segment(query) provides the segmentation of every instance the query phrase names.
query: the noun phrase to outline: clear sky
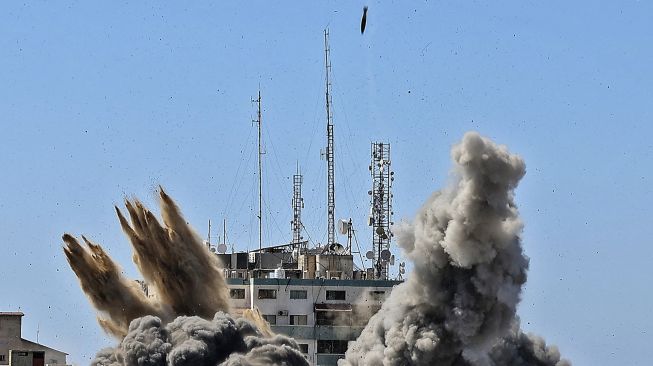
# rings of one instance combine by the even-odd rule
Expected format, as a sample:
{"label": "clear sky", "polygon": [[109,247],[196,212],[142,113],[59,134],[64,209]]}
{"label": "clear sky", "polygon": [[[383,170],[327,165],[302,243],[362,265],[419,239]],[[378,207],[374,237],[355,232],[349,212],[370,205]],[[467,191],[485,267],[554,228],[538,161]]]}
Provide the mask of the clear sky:
{"label": "clear sky", "polygon": [[[98,349],[113,342],[103,334],[61,251],[63,232],[86,235],[105,246],[130,277],[137,278],[128,243],[120,229],[112,206],[134,195],[153,207],[155,186],[162,184],[181,206],[188,220],[205,236],[207,221],[227,220],[229,241],[242,250],[256,246],[256,227],[254,98],[260,85],[263,97],[265,217],[265,245],[289,241],[291,177],[299,163],[304,176],[305,222],[311,242],[325,241],[325,162],[319,158],[325,143],[323,29],[328,25],[331,35],[336,146],[337,217],[353,217],[360,243],[366,250],[371,234],[364,222],[369,208],[369,142],[390,141],[395,173],[395,220],[410,219],[430,193],[449,181],[449,149],[467,130],[476,130],[524,156],[528,169],[516,196],[525,223],[524,246],[532,264],[519,312],[525,329],[542,335],[576,365],[649,365],[653,330],[653,271],[652,170],[653,6],[649,1],[616,1],[469,1],[427,2],[385,1],[299,2],[282,6],[273,1],[179,3],[172,5],[149,1],[119,2],[1,2],[0,15],[0,311],[24,311],[24,337],[42,343],[67,352],[74,363],[87,364]],[[370,6],[364,36],[359,29],[363,5]]]}

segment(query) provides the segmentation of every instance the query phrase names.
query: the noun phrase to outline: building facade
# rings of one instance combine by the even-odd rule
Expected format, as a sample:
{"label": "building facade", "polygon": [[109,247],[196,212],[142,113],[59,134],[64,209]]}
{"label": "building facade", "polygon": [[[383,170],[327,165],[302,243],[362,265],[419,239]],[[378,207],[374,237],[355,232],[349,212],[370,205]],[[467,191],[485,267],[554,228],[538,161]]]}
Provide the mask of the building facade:
{"label": "building facade", "polygon": [[0,365],[8,365],[17,366],[22,365],[37,366],[54,365],[61,366],[66,365],[66,361],[67,353],[22,338],[22,317],[25,315],[21,312],[0,312]]}
{"label": "building facade", "polygon": [[287,335],[295,339],[308,360],[315,365],[336,365],[338,359],[343,358],[349,342],[355,340],[360,334],[371,316],[379,310],[383,301],[400,281],[382,280],[349,280],[318,278],[310,279],[285,278],[227,278],[234,313],[241,313],[246,309],[258,308],[261,314],[270,325],[273,332]]}

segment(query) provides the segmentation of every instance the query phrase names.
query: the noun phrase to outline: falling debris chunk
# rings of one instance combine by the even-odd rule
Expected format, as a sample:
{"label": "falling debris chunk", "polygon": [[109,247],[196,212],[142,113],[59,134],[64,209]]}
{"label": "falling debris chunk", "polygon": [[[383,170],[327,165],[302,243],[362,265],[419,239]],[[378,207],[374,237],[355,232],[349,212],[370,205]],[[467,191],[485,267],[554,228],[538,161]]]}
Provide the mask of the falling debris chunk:
{"label": "falling debris chunk", "polygon": [[366,6],[364,6],[363,10],[363,14],[361,22],[361,34],[363,34],[365,30],[366,24],[366,20],[368,7]]}

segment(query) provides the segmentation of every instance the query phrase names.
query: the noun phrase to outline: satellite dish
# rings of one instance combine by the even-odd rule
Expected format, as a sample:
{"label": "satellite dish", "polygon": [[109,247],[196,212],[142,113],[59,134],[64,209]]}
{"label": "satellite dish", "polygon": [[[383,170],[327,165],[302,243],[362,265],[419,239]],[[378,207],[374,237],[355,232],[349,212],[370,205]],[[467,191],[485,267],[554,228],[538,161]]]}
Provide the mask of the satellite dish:
{"label": "satellite dish", "polygon": [[380,256],[382,260],[386,261],[390,260],[391,256],[391,252],[389,250],[385,249],[381,251]]}
{"label": "satellite dish", "polygon": [[405,274],[405,269],[404,267],[400,267],[399,269],[399,273],[401,274]]}
{"label": "satellite dish", "polygon": [[215,253],[216,249],[213,247],[211,247],[210,250],[211,252]]}
{"label": "satellite dish", "polygon": [[338,227],[341,234],[345,235],[349,233],[348,232],[350,228],[349,220],[341,219],[338,223]]}
{"label": "satellite dish", "polygon": [[384,233],[384,229],[381,227],[377,227],[376,232],[379,235],[383,235]]}
{"label": "satellite dish", "polygon": [[372,251],[368,251],[366,254],[366,258],[369,259],[373,259],[374,257],[374,253]]}
{"label": "satellite dish", "polygon": [[219,244],[217,248],[218,253],[223,254],[226,252],[227,248],[228,247],[224,244]]}
{"label": "satellite dish", "polygon": [[334,244],[329,245],[329,252],[336,254],[344,254],[346,250],[345,249],[342,245],[338,243],[334,243]]}

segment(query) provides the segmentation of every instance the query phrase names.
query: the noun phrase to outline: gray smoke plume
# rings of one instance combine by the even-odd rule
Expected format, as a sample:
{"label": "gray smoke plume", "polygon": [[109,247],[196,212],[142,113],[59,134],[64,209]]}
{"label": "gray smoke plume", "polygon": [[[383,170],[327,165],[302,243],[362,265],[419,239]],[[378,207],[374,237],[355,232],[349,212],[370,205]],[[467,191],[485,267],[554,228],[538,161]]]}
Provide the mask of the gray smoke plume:
{"label": "gray smoke plume", "polygon": [[[508,152],[507,148],[471,132],[466,134],[461,142],[452,149],[454,182],[447,188],[433,194],[421,209],[412,223],[399,225],[395,230],[398,235],[398,242],[414,265],[414,270],[408,280],[395,288],[378,313],[373,316],[358,339],[350,344],[345,357],[338,365],[519,365],[515,358],[509,358],[512,344],[521,345],[529,338],[510,336],[509,332],[515,321],[515,313],[528,267],[528,258],[523,254],[519,236],[523,228],[514,200],[514,190],[525,173],[525,164],[521,158]],[[557,365],[554,361],[541,365]]]}
{"label": "gray smoke plume", "polygon": [[88,249],[83,246],[69,234],[62,236],[65,243],[64,251],[71,267],[78,277],[83,290],[97,309],[109,318],[99,318],[100,325],[110,333],[118,337],[126,336],[130,321],[144,315],[156,315],[168,321],[180,315],[196,315],[210,320],[217,311],[229,311],[228,290],[217,260],[204,246],[201,239],[187,223],[173,200],[160,187],[159,194],[163,226],[139,200],[125,201],[131,224],[116,206],[116,211],[123,230],[128,237],[134,250],[133,259],[149,286],[153,287],[158,295],[156,300],[147,299],[135,282],[125,279],[118,268],[102,248],[83,237]]}
{"label": "gray smoke plume", "polygon": [[202,365],[211,366],[264,365],[307,366],[308,362],[301,353],[296,342],[288,337],[277,335],[266,339],[253,324],[243,319],[235,320],[227,314],[218,311],[211,321],[195,316],[189,317],[181,316],[166,325],[159,317],[147,316],[133,320],[127,334],[117,347],[105,349],[99,352],[92,364],[94,366],[122,366],[127,365],[168,366],[191,366]]}
{"label": "gray smoke plume", "polygon": [[508,335],[499,341],[492,349],[489,356],[494,365],[529,366],[571,366],[570,362],[561,358],[559,350],[556,346],[547,346],[544,339],[536,335],[522,333],[519,327],[519,322],[515,321]]}

